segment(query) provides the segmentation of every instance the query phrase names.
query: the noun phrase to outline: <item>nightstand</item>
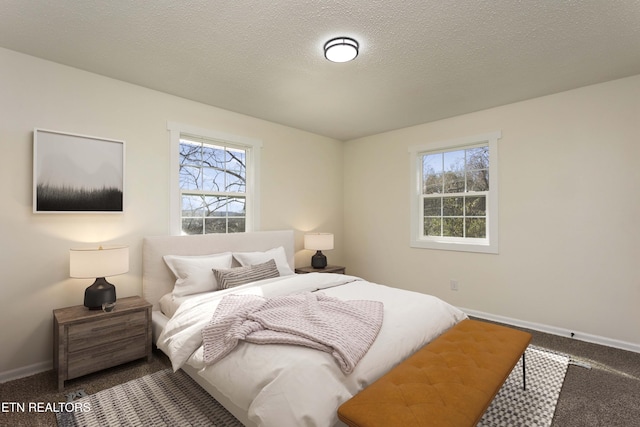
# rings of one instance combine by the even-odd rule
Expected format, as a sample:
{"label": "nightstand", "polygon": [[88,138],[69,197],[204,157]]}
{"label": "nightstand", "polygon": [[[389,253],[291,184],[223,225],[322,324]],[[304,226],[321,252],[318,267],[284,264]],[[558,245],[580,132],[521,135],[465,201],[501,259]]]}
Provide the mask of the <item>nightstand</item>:
{"label": "nightstand", "polygon": [[295,269],[295,273],[302,274],[310,273],[314,272],[325,273],[330,273],[345,274],[346,268],[342,266],[336,266],[328,265],[324,268],[319,269],[309,266]]}
{"label": "nightstand", "polygon": [[117,299],[115,309],[108,313],[101,310],[90,310],[81,305],[53,310],[54,324],[54,368],[57,372],[59,390],[64,389],[64,381],[145,357],[150,361],[152,356],[151,313],[152,305],[139,296]]}

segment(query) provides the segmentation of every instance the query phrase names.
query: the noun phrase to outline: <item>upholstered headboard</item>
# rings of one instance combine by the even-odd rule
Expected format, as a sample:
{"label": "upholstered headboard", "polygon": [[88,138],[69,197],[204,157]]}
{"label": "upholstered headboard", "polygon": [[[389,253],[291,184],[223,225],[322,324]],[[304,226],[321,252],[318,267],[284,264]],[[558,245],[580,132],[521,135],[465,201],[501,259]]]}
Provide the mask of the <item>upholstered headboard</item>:
{"label": "upholstered headboard", "polygon": [[153,310],[159,310],[158,303],[162,296],[172,291],[176,278],[163,260],[163,255],[204,255],[225,252],[241,252],[264,251],[281,246],[284,247],[288,263],[293,271],[294,267],[294,233],[292,229],[283,231],[274,231],[186,236],[159,236],[147,237],[143,239],[143,249],[142,280],[143,296],[149,303],[153,304]]}

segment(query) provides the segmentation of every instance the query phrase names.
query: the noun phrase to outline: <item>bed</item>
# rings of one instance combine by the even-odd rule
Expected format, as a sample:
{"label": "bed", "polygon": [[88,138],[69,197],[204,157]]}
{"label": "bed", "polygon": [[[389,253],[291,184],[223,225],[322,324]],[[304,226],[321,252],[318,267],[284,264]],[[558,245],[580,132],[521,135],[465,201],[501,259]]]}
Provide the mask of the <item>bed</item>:
{"label": "bed", "polygon": [[[462,311],[435,297],[372,283],[354,276],[326,273],[294,274],[294,231],[287,230],[221,235],[148,237],[143,240],[143,297],[153,305],[153,331],[155,344],[170,357],[174,369],[182,369],[246,426],[284,427],[291,426],[341,426],[336,413],[338,406],[367,386],[424,345],[466,317]],[[384,319],[372,345],[347,375],[330,353],[298,345],[278,344],[259,345],[240,341],[230,353],[213,364],[205,364],[201,332],[224,297],[230,295],[259,295],[265,298],[312,293],[351,302],[355,300],[380,301],[384,308]],[[212,292],[197,292],[185,296],[181,295],[183,283],[177,283],[176,267],[164,259],[197,260],[213,254],[228,263],[230,254],[233,268],[250,266],[271,256],[277,265],[278,276],[254,281],[229,289]]]}

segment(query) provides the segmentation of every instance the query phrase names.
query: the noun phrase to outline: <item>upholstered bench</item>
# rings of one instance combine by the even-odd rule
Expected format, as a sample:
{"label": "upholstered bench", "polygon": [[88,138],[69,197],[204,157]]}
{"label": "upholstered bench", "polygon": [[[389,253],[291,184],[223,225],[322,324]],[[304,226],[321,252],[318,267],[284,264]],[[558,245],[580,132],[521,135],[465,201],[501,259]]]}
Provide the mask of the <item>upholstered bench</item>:
{"label": "upholstered bench", "polygon": [[[455,325],[340,406],[338,410],[338,418],[350,427],[427,427],[450,427],[475,426],[479,421],[521,356],[524,363],[524,352],[532,338],[529,333],[481,321],[466,319]],[[525,371],[523,362],[523,388]]]}

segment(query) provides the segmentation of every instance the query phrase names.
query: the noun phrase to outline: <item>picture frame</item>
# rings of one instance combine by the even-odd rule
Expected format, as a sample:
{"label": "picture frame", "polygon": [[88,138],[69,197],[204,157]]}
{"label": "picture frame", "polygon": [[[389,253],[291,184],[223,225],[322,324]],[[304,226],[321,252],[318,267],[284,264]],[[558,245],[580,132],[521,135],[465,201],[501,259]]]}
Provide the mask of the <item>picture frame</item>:
{"label": "picture frame", "polygon": [[124,213],[124,203],[125,141],[35,128],[34,132],[33,145],[33,213]]}

